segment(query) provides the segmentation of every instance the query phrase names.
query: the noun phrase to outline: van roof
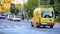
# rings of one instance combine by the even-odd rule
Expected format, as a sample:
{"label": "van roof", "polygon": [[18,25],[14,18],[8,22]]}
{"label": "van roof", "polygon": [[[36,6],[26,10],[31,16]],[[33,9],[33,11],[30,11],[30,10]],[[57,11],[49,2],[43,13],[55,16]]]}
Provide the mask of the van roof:
{"label": "van roof", "polygon": [[40,9],[41,10],[53,10],[53,8],[36,8],[35,11]]}
{"label": "van roof", "polygon": [[43,8],[40,10],[53,10],[53,8]]}

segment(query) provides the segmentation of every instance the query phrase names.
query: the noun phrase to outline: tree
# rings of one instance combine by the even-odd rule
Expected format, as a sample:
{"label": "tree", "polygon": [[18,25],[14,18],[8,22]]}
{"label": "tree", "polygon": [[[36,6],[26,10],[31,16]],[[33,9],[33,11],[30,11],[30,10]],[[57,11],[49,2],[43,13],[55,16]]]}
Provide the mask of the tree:
{"label": "tree", "polygon": [[10,11],[11,13],[17,15],[19,13],[19,9],[15,8],[11,8]]}
{"label": "tree", "polygon": [[12,14],[14,13],[15,9],[11,8],[10,11]]}
{"label": "tree", "polygon": [[29,14],[27,15],[32,16],[33,14],[33,12],[36,7],[38,7],[38,0],[29,0],[27,4],[27,9],[31,11],[27,13]]}
{"label": "tree", "polygon": [[19,9],[16,8],[15,11],[16,9],[15,14],[16,15],[19,13]]}
{"label": "tree", "polygon": [[[47,5],[53,6],[55,13],[57,16],[60,12],[60,0],[40,0],[40,6],[44,5],[42,6]],[[38,0],[29,0],[27,4],[27,7],[26,8],[31,11],[29,12],[28,13],[31,17],[33,14],[34,9],[37,7],[38,7]]]}
{"label": "tree", "polygon": [[[33,16],[33,13],[34,9],[38,7],[38,0],[29,0],[27,4],[26,3],[27,8],[26,6],[27,10],[30,10],[30,12],[28,12],[29,17],[30,16]],[[43,5],[49,5],[50,0],[49,1],[47,0],[40,0],[39,4],[40,2],[40,6]]]}
{"label": "tree", "polygon": [[10,5],[12,1],[15,1],[13,0],[1,0],[3,8],[5,9],[3,10],[9,10],[10,9]]}
{"label": "tree", "polygon": [[52,5],[54,9],[55,13],[55,19],[57,15],[58,17],[59,15],[57,14],[60,14],[60,0],[51,0],[50,3],[50,5]]}
{"label": "tree", "polygon": [[60,14],[60,0],[55,0],[53,6],[55,7],[53,7],[55,11],[55,13],[57,16],[59,12]]}

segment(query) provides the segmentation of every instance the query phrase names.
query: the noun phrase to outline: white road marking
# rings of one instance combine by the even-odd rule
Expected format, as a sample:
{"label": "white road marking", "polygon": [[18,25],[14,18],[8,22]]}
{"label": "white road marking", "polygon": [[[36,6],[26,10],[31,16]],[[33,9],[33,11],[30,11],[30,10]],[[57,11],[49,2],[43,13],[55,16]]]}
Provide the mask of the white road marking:
{"label": "white road marking", "polygon": [[19,29],[23,29],[19,27],[20,28],[8,28],[0,29],[1,30],[12,30]]}
{"label": "white road marking", "polygon": [[10,25],[6,26],[9,28],[13,26],[8,26]]}
{"label": "white road marking", "polygon": [[15,25],[12,27],[20,27],[16,25]]}
{"label": "white road marking", "polygon": [[[26,26],[20,25],[21,26],[15,25],[11,26],[13,25],[8,25],[4,26],[6,25],[1,25],[0,27],[2,28],[0,30],[11,30],[20,29],[24,29],[22,28],[26,29]],[[2,29],[3,27],[4,29]],[[5,28],[5,27],[6,27],[7,28]]]}
{"label": "white road marking", "polygon": [[0,26],[2,28],[6,27],[4,26]]}

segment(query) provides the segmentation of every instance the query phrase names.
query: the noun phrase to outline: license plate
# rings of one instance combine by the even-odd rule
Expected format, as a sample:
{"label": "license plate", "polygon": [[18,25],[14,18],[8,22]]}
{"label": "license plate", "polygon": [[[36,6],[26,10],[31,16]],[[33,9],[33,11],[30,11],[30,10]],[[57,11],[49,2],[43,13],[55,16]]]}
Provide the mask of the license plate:
{"label": "license plate", "polygon": [[48,24],[46,23],[40,23],[43,24]]}

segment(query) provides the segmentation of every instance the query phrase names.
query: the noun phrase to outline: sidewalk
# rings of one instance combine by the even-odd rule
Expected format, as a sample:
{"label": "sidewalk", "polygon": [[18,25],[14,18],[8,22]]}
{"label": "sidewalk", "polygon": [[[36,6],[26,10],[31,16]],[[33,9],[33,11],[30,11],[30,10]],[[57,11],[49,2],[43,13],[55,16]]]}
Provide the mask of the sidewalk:
{"label": "sidewalk", "polygon": [[25,20],[21,20],[27,22],[31,22],[31,20],[23,19]]}
{"label": "sidewalk", "polygon": [[55,22],[55,25],[60,26],[60,23],[59,22]]}

